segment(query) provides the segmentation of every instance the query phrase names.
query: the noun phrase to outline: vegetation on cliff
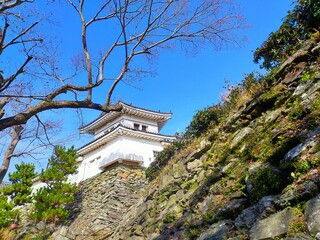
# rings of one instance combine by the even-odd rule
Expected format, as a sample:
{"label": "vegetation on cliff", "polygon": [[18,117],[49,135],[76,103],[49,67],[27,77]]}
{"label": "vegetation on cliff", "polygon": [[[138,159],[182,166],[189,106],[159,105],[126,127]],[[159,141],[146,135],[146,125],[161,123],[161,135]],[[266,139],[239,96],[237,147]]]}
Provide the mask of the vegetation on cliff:
{"label": "vegetation on cliff", "polygon": [[[254,53],[254,60],[257,64],[261,59],[262,63],[261,66],[270,71],[264,76],[255,72],[247,74],[241,82],[236,86],[230,85],[226,86],[227,94],[223,96],[221,102],[213,106],[198,111],[193,118],[182,137],[177,144],[168,147],[156,160],[147,171],[147,177],[152,180],[155,176],[155,172],[159,173],[171,157],[181,149],[192,139],[206,133],[210,129],[215,128],[218,124],[223,122],[231,115],[250,100],[259,96],[264,93],[263,100],[271,106],[275,103],[275,99],[281,95],[283,90],[281,85],[274,89],[272,87],[281,75],[275,75],[279,70],[279,66],[298,50],[306,46],[310,47],[310,40],[315,47],[320,39],[319,30],[320,32],[320,2],[312,0],[297,0],[295,6],[283,20],[283,23],[277,31],[270,34],[268,38]],[[307,81],[315,78],[318,73],[316,66],[301,66],[296,69],[300,75],[303,70],[302,80]],[[304,109],[301,105],[296,111],[290,114],[290,120],[298,120],[300,114],[304,114]],[[316,61],[317,57],[303,55],[297,57],[305,57],[305,60],[312,61]],[[293,71],[293,69],[287,68],[286,71]]]}
{"label": "vegetation on cliff", "polygon": [[[313,215],[311,209],[318,209],[320,154],[320,71],[319,63],[320,51],[319,31],[320,8],[318,1],[297,1],[296,6],[288,14],[279,30],[272,34],[255,53],[255,61],[263,60],[262,66],[269,70],[265,76],[253,73],[247,75],[239,85],[228,87],[229,92],[220,104],[197,112],[179,146],[168,147],[147,170],[147,175],[151,181],[144,201],[123,218],[130,218],[117,228],[112,239],[130,239],[138,236],[147,239],[225,239],[236,237],[243,239],[262,239],[279,237],[286,238],[295,237],[299,239],[312,237],[320,231],[315,225],[319,219]],[[277,226],[276,222],[284,224],[281,229]]]}
{"label": "vegetation on cliff", "polygon": [[[243,83],[250,80],[251,84],[242,84],[232,89],[225,102],[214,108],[209,108],[205,111],[215,111],[220,118],[209,123],[209,130],[198,137],[186,140],[187,143],[170,158],[164,151],[162,161],[166,161],[166,166],[153,164],[151,168],[163,166],[154,176],[144,202],[148,207],[143,209],[139,206],[130,214],[132,218],[116,230],[112,239],[123,239],[138,235],[146,239],[225,239],[235,237],[242,239],[261,239],[277,237],[290,238],[310,237],[310,234],[316,234],[319,229],[311,229],[315,223],[305,206],[312,204],[319,193],[320,145],[320,69],[316,59],[319,57],[318,42],[307,41],[298,55],[294,55],[263,77],[251,75]],[[281,231],[273,224],[277,221],[284,222],[285,230]],[[142,228],[142,234],[134,230]],[[140,213],[137,219],[134,211]],[[130,224],[130,230],[124,230]]]}
{"label": "vegetation on cliff", "polygon": [[320,37],[319,33],[320,23],[320,4],[318,0],[295,0],[296,6],[288,14],[284,19],[282,24],[278,30],[270,34],[268,38],[254,53],[254,60],[257,64],[261,59],[262,63],[262,67],[269,69],[277,67],[290,56],[302,47],[305,41],[309,39],[315,39]]}

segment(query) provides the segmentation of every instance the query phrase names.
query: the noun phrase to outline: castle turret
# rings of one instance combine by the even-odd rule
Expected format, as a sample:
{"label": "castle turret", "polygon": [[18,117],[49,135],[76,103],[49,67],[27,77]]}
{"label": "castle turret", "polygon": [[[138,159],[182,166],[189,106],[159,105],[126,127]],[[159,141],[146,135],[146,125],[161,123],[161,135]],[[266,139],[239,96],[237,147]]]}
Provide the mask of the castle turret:
{"label": "castle turret", "polygon": [[164,135],[159,133],[162,128],[171,117],[173,113],[167,113],[140,108],[121,102],[117,103],[121,106],[121,111],[116,111],[102,114],[96,119],[90,123],[80,128],[80,132],[92,134],[94,139],[90,142],[78,149],[78,174],[72,177],[71,181],[79,182],[95,175],[120,162],[124,162],[127,164],[139,165],[144,167],[148,167],[158,153],[163,150],[164,146],[174,141],[176,137]]}

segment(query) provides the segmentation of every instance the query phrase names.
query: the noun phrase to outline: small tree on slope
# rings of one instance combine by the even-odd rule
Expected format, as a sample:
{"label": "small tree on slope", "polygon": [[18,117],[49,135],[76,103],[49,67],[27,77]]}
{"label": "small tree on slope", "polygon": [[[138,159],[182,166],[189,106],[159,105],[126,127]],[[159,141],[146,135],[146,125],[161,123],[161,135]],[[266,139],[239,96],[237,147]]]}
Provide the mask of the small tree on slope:
{"label": "small tree on slope", "polygon": [[31,188],[33,179],[36,177],[35,168],[34,164],[26,163],[22,162],[21,164],[16,164],[15,166],[17,170],[11,174],[9,174],[9,179],[12,183],[12,185],[7,187],[3,189],[2,190],[4,194],[10,196],[15,206],[16,205],[25,205],[23,204],[32,202],[32,198],[31,195],[32,191]]}
{"label": "small tree on slope", "polygon": [[52,222],[61,221],[65,220],[68,216],[68,210],[64,207],[74,201],[74,195],[77,190],[75,184],[67,183],[68,175],[76,173],[76,151],[73,147],[66,150],[64,147],[56,146],[53,155],[50,160],[49,158],[48,168],[41,173],[39,177],[42,182],[46,184],[46,187],[41,188],[34,196],[34,211],[31,217],[36,220],[42,220],[48,222]]}
{"label": "small tree on slope", "polygon": [[1,192],[0,197],[0,228],[7,227],[11,222],[12,224],[18,212],[17,210],[13,210],[14,205],[13,204],[13,203],[8,201],[8,198],[5,194],[4,196]]}

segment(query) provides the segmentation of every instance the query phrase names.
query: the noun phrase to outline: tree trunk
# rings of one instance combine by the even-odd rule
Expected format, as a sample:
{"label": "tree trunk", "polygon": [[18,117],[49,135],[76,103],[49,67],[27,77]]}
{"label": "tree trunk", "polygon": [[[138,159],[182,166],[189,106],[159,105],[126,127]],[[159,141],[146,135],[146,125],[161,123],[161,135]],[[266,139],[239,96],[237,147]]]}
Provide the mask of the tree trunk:
{"label": "tree trunk", "polygon": [[20,125],[18,125],[13,127],[13,131],[11,135],[11,142],[7,149],[7,150],[4,157],[2,165],[0,169],[0,184],[1,184],[7,172],[10,165],[10,162],[13,155],[15,149],[21,137],[21,133],[23,129],[24,128]]}

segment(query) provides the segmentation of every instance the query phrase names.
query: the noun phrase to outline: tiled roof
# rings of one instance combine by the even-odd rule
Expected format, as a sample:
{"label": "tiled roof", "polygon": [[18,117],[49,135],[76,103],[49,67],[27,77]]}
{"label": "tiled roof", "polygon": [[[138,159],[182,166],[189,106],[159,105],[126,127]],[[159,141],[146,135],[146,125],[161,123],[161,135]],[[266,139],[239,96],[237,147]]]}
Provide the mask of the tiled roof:
{"label": "tiled roof", "polygon": [[120,128],[126,129],[129,130],[138,132],[143,134],[147,134],[151,136],[156,136],[163,137],[164,142],[166,139],[166,137],[169,141],[175,139],[175,137],[173,136],[150,132],[146,132],[125,126],[121,124],[120,124],[118,125],[112,129],[107,133],[93,140],[79,148],[78,151],[94,143],[94,142],[98,142],[101,139],[109,135],[110,136],[117,130]]}
{"label": "tiled roof", "polygon": [[138,109],[151,112],[155,113],[168,114],[172,114],[172,112],[163,112],[152,110],[145,108],[134,106],[132,104],[128,104],[121,101],[119,103],[128,107],[132,107]]}
{"label": "tiled roof", "polygon": [[80,128],[80,132],[84,132],[93,133],[95,128],[107,123],[108,122],[113,120],[118,117],[125,112],[131,114],[137,114],[137,115],[155,119],[158,122],[160,130],[163,127],[166,122],[166,121],[170,119],[172,114],[171,112],[163,112],[151,110],[145,108],[137,107],[120,101],[115,105],[118,105],[122,107],[122,111],[112,111],[107,113],[103,113],[96,119],[85,125],[81,127]]}

